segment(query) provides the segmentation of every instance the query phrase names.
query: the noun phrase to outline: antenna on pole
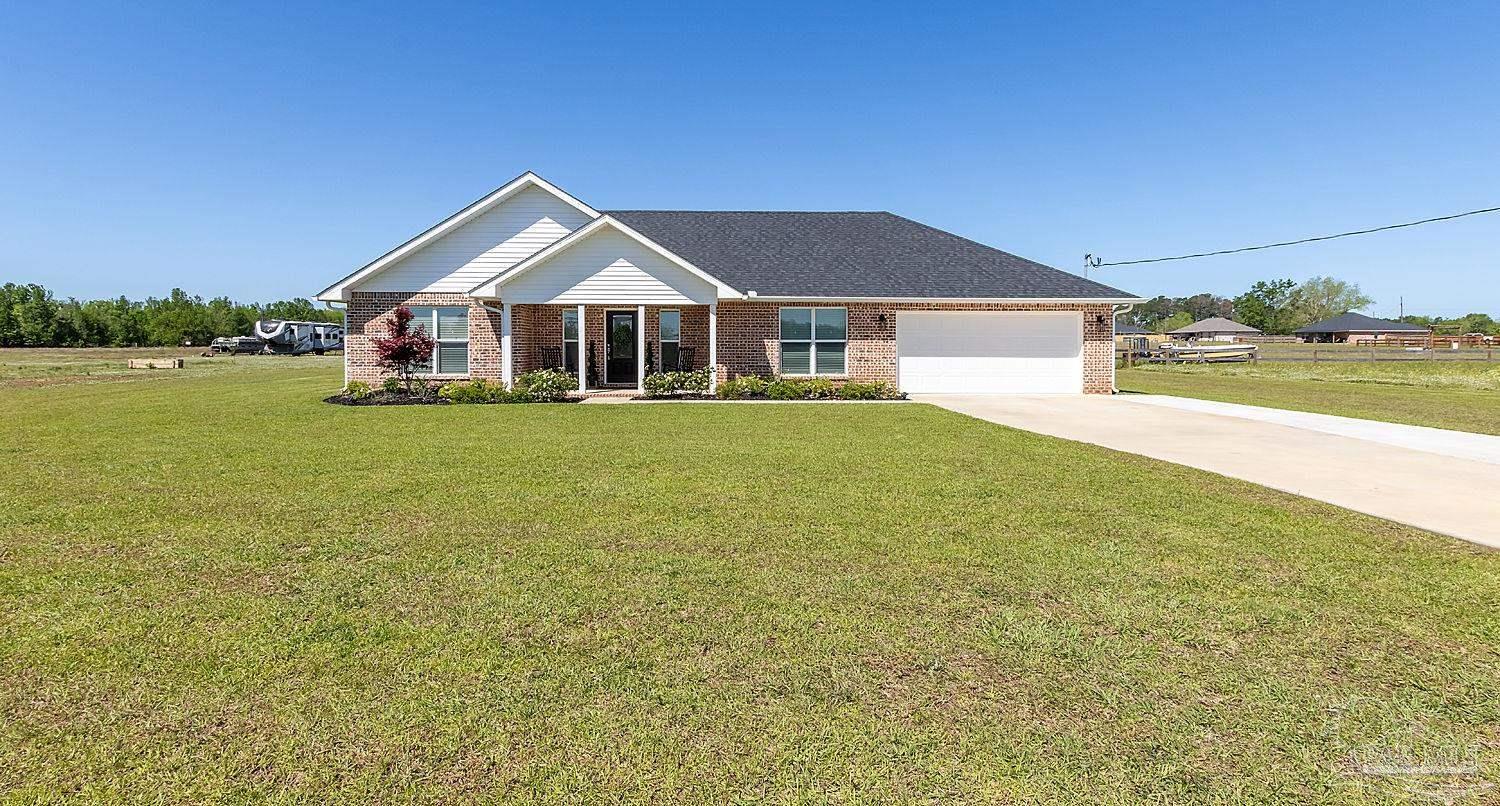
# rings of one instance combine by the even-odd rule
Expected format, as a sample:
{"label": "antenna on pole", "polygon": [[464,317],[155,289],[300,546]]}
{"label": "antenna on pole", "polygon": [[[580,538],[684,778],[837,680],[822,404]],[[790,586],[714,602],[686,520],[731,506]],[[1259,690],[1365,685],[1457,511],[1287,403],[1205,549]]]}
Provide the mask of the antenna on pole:
{"label": "antenna on pole", "polygon": [[1090,270],[1101,266],[1103,262],[1102,258],[1096,257],[1090,253],[1083,257],[1084,269],[1084,276],[1087,280],[1090,276]]}

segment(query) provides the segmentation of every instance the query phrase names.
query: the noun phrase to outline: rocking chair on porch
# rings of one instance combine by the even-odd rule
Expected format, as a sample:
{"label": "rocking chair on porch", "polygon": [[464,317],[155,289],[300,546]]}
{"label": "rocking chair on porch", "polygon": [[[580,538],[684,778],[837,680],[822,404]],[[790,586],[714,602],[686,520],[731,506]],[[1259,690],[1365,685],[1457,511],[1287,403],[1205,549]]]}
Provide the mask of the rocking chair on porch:
{"label": "rocking chair on porch", "polygon": [[[689,371],[694,367],[695,348],[691,347],[678,347],[676,365],[669,370],[682,371]],[[664,366],[663,369],[668,371],[668,368]]]}
{"label": "rocking chair on porch", "polygon": [[539,347],[537,350],[538,361],[537,366],[544,369],[564,369],[563,351],[561,347]]}

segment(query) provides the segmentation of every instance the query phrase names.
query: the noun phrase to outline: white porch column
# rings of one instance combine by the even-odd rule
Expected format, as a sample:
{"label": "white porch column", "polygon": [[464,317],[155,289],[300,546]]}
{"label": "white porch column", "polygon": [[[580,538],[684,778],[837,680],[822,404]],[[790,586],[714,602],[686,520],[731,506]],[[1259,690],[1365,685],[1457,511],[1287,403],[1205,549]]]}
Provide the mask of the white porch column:
{"label": "white porch column", "polygon": [[645,353],[646,309],[644,305],[638,305],[637,310],[637,320],[636,325],[637,347],[636,351],[637,363],[637,391],[644,393],[645,360]]}
{"label": "white porch column", "polygon": [[585,305],[580,303],[577,307],[577,324],[578,346],[576,363],[578,374],[578,391],[580,395],[586,394],[587,388],[586,346]]}
{"label": "white porch column", "polygon": [[513,360],[512,349],[513,345],[512,332],[512,303],[502,303],[501,330],[502,377],[502,383],[507,389],[511,388],[513,380]]}
{"label": "white porch column", "polygon": [[708,361],[708,366],[713,367],[713,375],[710,382],[710,392],[716,391],[718,370],[717,369],[717,303],[710,303],[709,308]]}

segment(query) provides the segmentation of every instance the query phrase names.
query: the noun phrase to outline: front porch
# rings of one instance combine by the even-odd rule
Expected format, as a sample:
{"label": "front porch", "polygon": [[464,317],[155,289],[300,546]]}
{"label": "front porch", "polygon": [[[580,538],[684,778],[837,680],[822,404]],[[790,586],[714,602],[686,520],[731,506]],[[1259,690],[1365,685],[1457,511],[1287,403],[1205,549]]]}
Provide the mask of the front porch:
{"label": "front porch", "polygon": [[695,305],[601,305],[514,304],[500,303],[501,380],[509,387],[519,374],[540,369],[560,369],[577,377],[579,395],[637,394],[644,391],[644,377],[655,372],[700,369],[717,364],[717,304]]}

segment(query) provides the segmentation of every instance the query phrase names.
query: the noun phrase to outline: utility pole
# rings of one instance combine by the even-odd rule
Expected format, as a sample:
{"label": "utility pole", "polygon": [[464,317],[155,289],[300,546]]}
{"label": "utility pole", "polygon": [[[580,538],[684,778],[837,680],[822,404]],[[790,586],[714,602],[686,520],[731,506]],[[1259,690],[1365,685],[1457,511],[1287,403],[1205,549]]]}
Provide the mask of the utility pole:
{"label": "utility pole", "polygon": [[1404,296],[1398,296],[1399,304],[1399,312],[1398,319],[1404,318]]}
{"label": "utility pole", "polygon": [[1083,262],[1084,266],[1084,275],[1085,279],[1090,279],[1090,269],[1097,268],[1102,264],[1102,258],[1098,258],[1089,253],[1084,256]]}

